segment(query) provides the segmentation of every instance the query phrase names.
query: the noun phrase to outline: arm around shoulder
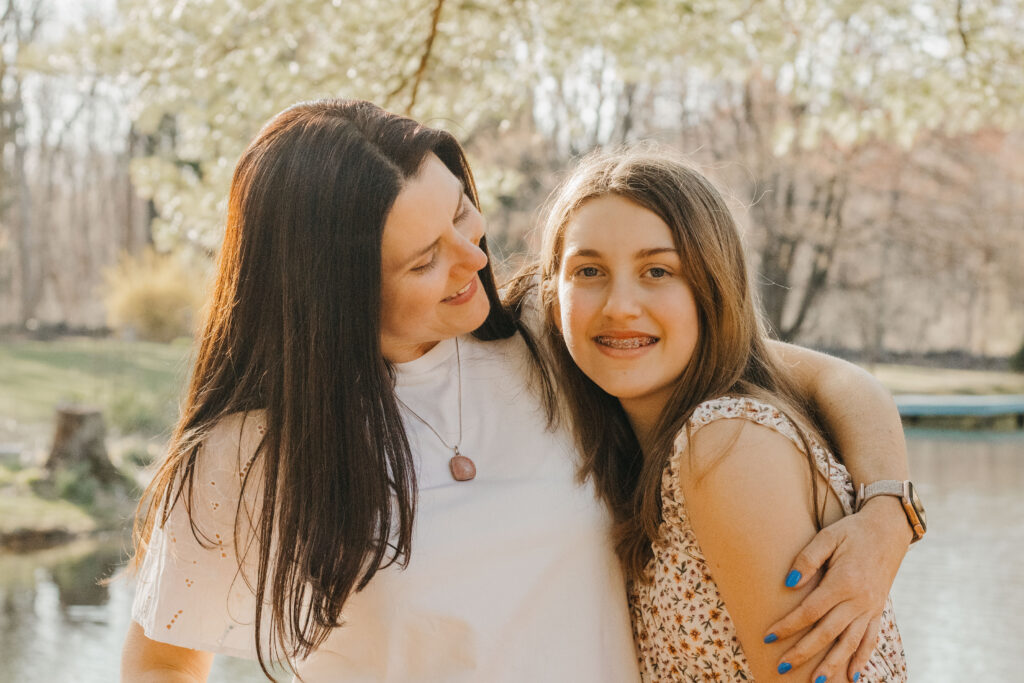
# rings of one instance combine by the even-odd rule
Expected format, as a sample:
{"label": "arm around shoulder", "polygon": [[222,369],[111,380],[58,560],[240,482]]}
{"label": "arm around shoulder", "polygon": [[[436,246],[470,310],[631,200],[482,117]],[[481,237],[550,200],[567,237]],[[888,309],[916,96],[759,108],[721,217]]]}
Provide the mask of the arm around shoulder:
{"label": "arm around shoulder", "polygon": [[795,382],[798,388],[816,407],[823,418],[836,446],[856,485],[886,479],[906,479],[908,471],[906,449],[900,417],[892,396],[870,373],[849,362],[804,348],[779,342],[770,342],[770,349],[776,360]]}
{"label": "arm around shoulder", "polygon": [[152,640],[147,637],[139,624],[132,622],[123,647],[121,666],[121,679],[123,683],[193,683],[206,681],[211,667],[214,655],[210,653],[175,646]]}

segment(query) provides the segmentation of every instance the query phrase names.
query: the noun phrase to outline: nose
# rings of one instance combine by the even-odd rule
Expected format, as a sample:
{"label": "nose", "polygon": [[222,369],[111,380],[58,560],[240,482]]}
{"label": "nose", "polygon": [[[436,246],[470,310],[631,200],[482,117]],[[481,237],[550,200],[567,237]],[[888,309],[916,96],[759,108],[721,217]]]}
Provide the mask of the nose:
{"label": "nose", "polygon": [[637,318],[641,313],[641,303],[633,285],[627,278],[615,278],[610,281],[606,290],[606,297],[601,312],[608,318],[614,320],[625,320]]}
{"label": "nose", "polygon": [[459,236],[457,243],[459,254],[459,264],[473,272],[479,271],[487,265],[489,259],[479,244],[485,234],[483,217],[478,213],[467,219],[465,227],[457,231]]}

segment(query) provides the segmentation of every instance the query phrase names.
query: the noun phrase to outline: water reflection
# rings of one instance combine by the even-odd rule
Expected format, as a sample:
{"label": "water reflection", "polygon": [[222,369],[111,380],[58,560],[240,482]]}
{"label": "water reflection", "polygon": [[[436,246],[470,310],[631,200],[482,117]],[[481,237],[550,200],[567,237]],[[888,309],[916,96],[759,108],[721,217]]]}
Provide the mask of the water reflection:
{"label": "water reflection", "polygon": [[108,589],[95,583],[96,577],[108,575],[119,559],[116,547],[109,543],[104,546],[94,542],[76,544],[56,550],[29,554],[0,556],[0,632],[2,639],[0,658],[0,680],[71,680],[74,669],[89,671],[109,665],[110,661],[100,664],[84,653],[81,644],[96,642],[109,627],[109,616],[116,607]]}
{"label": "water reflection", "polygon": [[[929,538],[909,552],[894,589],[897,617],[905,641],[912,681],[1022,680],[1024,653],[1018,642],[1024,631],[1024,496],[1024,434],[930,432],[908,431],[912,473],[929,511]],[[128,627],[132,593],[126,582],[116,582],[108,587],[96,584],[96,578],[108,576],[123,559],[121,539],[79,543],[44,552],[0,555],[0,681],[102,683],[117,680],[121,642]],[[214,682],[265,681],[253,662],[218,656],[209,680]]]}
{"label": "water reflection", "polygon": [[[110,576],[124,560],[123,545],[119,538],[81,542],[51,550],[22,554],[0,554],[0,681],[52,683],[105,683],[118,680],[121,643],[129,625],[132,589],[123,581],[116,581],[109,586],[99,584],[96,579]],[[251,662],[229,658],[218,658],[209,681],[264,681]]]}
{"label": "water reflection", "polygon": [[1024,522],[1024,433],[1007,434],[908,431],[912,473],[929,513],[929,534],[926,540],[909,552],[894,588],[897,617],[906,646],[912,680],[929,681],[991,680],[1015,681],[1024,679],[1024,652],[1019,643],[1024,630]]}

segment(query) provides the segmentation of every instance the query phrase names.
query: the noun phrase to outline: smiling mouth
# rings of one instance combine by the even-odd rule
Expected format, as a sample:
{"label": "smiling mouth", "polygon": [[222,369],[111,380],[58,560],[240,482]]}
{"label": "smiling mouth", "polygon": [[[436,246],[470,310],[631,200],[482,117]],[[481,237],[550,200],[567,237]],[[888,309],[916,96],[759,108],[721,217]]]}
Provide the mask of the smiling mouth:
{"label": "smiling mouth", "polygon": [[593,339],[600,345],[615,349],[635,349],[651,345],[659,341],[659,338],[651,336],[617,337],[598,336]]}
{"label": "smiling mouth", "polygon": [[470,282],[461,289],[452,295],[441,300],[443,302],[447,302],[453,300],[469,291],[473,284],[475,280],[471,280]]}

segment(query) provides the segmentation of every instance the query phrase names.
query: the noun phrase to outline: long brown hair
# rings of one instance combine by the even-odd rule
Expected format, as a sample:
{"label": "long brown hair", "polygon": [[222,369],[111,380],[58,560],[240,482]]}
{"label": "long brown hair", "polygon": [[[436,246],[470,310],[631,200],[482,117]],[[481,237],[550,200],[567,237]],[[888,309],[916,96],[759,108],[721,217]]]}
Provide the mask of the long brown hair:
{"label": "long brown hair", "polygon": [[[253,539],[235,538],[235,547],[254,541],[259,563],[255,579],[257,656],[268,678],[267,659],[300,660],[321,644],[338,622],[345,600],[368,583],[378,569],[409,562],[416,497],[416,476],[394,389],[394,375],[380,348],[381,242],[386,217],[406,180],[416,175],[428,153],[434,153],[463,182],[475,205],[478,201],[470,168],[458,142],[452,136],[362,101],[328,100],[297,104],[273,118],[247,148],[234,170],[227,221],[210,308],[198,339],[198,351],[185,402],[166,457],[144,495],[136,517],[134,567],[139,567],[154,525],[165,523],[174,504],[185,504],[197,540],[202,535],[192,515],[193,481],[203,440],[217,421],[229,414],[264,409],[267,429],[256,454],[257,466],[247,470],[241,489],[258,492]],[[516,314],[501,305],[490,267],[479,272],[492,310],[475,335],[482,339],[507,338],[521,329]],[[241,498],[235,517],[236,533],[240,527]]]}
{"label": "long brown hair", "polygon": [[[546,314],[546,333],[554,340],[551,351],[571,412],[574,431],[582,454],[582,477],[591,476],[616,516],[616,548],[630,579],[638,578],[652,554],[651,545],[661,522],[661,480],[672,453],[674,440],[700,402],[726,394],[752,396],[770,400],[795,421],[807,447],[809,437],[822,439],[812,414],[788,378],[768,355],[765,336],[750,288],[740,235],[726,202],[706,177],[667,153],[643,148],[629,148],[609,153],[598,153],[586,158],[554,194],[547,211],[539,268],[541,302]],[[606,195],[619,195],[656,214],[668,225],[697,306],[699,325],[697,345],[653,431],[655,437],[644,455],[619,402],[590,380],[574,363],[553,320],[565,230],[581,206],[588,201]],[[809,464],[814,472],[813,456],[807,448]],[[817,482],[814,478],[814,499],[818,500]]]}

